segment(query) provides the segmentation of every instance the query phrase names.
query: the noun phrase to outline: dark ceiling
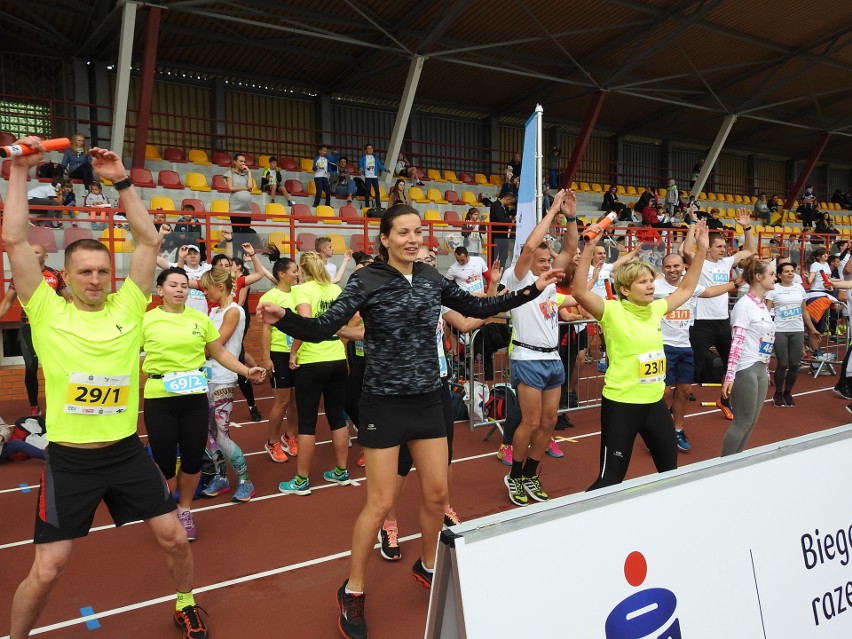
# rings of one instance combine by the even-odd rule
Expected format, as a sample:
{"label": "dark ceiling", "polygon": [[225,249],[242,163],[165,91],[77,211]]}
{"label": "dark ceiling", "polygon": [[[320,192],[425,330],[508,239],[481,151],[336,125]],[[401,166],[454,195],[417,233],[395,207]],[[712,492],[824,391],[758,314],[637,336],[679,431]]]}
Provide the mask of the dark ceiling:
{"label": "dark ceiling", "polygon": [[[804,4],[790,0],[601,0],[568,3],[549,0],[423,0],[412,2],[381,0],[314,0],[310,2],[166,0],[139,4],[134,60],[140,60],[148,7],[162,6],[157,68],[192,72],[198,76],[257,81],[303,92],[393,101],[400,98],[413,54],[426,57],[414,105],[458,113],[526,118],[538,102],[544,106],[545,122],[581,123],[596,91],[608,92],[597,124],[600,130],[632,136],[676,139],[709,146],[726,114],[738,115],[727,146],[786,157],[807,158],[823,131],[833,133],[822,159],[847,163],[852,143],[852,3],[818,0]],[[67,0],[51,3],[1,1],[0,11],[7,47],[44,55],[46,49],[64,56],[116,62],[123,2],[112,0]]]}

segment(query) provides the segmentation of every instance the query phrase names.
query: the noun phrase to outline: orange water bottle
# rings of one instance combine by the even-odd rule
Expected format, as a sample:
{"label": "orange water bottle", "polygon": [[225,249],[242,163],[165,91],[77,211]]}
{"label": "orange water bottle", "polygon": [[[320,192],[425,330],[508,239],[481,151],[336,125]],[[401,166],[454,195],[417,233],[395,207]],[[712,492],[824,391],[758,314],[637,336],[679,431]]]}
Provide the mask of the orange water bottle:
{"label": "orange water bottle", "polygon": [[584,241],[590,241],[596,237],[617,220],[617,214],[614,212],[610,212],[591,225],[583,232],[582,237]]}
{"label": "orange water bottle", "polygon": [[[0,147],[0,157],[4,158],[11,157],[28,155],[40,152],[27,145],[23,145],[13,144],[15,145],[4,146]],[[69,138],[56,138],[52,139],[42,140],[41,145],[45,151],[63,151],[71,146]]]}

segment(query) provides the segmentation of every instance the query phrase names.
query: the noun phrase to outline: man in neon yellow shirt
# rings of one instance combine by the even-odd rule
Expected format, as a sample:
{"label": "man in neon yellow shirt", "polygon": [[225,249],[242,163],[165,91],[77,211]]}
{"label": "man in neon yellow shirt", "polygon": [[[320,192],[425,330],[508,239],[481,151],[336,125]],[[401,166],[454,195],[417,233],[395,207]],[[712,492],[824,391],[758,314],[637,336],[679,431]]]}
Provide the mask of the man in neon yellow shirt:
{"label": "man in neon yellow shirt", "polygon": [[26,181],[29,169],[44,157],[38,137],[26,137],[18,143],[36,152],[12,159],[2,235],[20,300],[30,319],[34,345],[41,356],[45,378],[46,418],[49,432],[48,459],[40,487],[35,530],[35,560],[31,571],[18,588],[12,604],[12,639],[28,637],[70,557],[74,539],[88,534],[98,504],[104,500],[117,526],[142,518],[167,554],[167,561],[178,595],[174,621],[188,639],[205,639],[208,634],[192,597],[193,560],[187,537],[175,514],[175,506],[165,481],[146,453],[136,433],[139,398],[139,352],[142,341],[142,321],[150,295],[159,242],[158,234],[117,153],[95,147],[89,151],[96,172],[115,184],[137,245],[129,266],[129,275],[117,293],[108,295],[112,272],[111,255],[101,242],[82,239],[66,247],[64,275],[72,298],[67,304],[44,282],[39,264],[27,241]]}

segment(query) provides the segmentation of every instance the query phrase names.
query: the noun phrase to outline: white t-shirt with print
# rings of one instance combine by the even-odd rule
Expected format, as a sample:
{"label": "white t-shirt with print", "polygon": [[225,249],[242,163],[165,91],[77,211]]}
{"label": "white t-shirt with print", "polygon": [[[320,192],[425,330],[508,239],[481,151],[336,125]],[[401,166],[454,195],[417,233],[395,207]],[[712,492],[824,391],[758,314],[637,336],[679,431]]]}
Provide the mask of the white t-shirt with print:
{"label": "white t-shirt with print", "polygon": [[[700,295],[706,290],[703,286],[697,285],[693,295],[680,307],[664,315],[661,321],[661,329],[664,345],[681,348],[690,348],[689,328],[694,323],[696,306]],[[679,288],[668,283],[664,278],[655,280],[654,299],[661,299],[667,297]]]}
{"label": "white t-shirt with print", "polygon": [[[612,272],[613,264],[609,263],[606,263],[601,266],[596,282],[592,283],[589,290],[602,299],[607,299],[606,285],[606,281],[609,280]],[[588,281],[591,282],[594,274],[594,269],[590,269],[588,277]]]}
{"label": "white t-shirt with print", "polygon": [[756,302],[751,294],[747,294],[734,305],[731,314],[731,322],[732,328],[739,327],[746,329],[745,339],[741,355],[736,370],[743,370],[759,362],[765,364],[769,362],[774,346],[776,327],[768,310],[764,304]]}
{"label": "white t-shirt with print", "polygon": [[446,278],[457,283],[462,289],[470,293],[484,293],[488,287],[485,281],[484,274],[488,269],[486,262],[481,257],[475,256],[470,256],[468,260],[464,265],[460,264],[456,261],[450,266],[446,274]]}
{"label": "white t-shirt with print", "polygon": [[765,299],[772,302],[775,319],[776,332],[791,333],[804,332],[804,326],[802,306],[806,293],[802,285],[794,284],[787,286],[776,284],[775,288],[766,294]]}
{"label": "white t-shirt with print", "polygon": [[377,177],[376,164],[375,157],[372,155],[364,155],[365,161],[364,178],[373,178]]}
{"label": "white t-shirt with print", "polygon": [[831,269],[828,263],[815,262],[810,266],[809,273],[816,273],[810,288],[811,291],[826,291],[827,289],[820,272],[824,273],[827,278],[831,278]]}
{"label": "white t-shirt with print", "polygon": [[[518,360],[560,360],[557,349],[558,343],[558,311],[561,295],[556,293],[556,284],[549,284],[537,298],[516,308],[511,311],[512,325],[512,339],[522,343],[543,348],[554,348],[552,352],[540,352],[511,344],[510,358]],[[534,283],[538,278],[529,271],[520,281],[515,277],[514,269],[510,268],[506,283],[507,288],[512,291],[516,291]]]}
{"label": "white t-shirt with print", "polygon": [[318,156],[315,161],[314,178],[324,178],[328,177],[328,160],[323,156]]}
{"label": "white t-shirt with print", "polygon": [[[735,257],[729,256],[714,262],[705,259],[698,284],[706,288],[730,282],[730,273]],[[729,318],[727,294],[715,297],[697,299],[696,319],[700,320],[711,319],[725,319]]]}
{"label": "white t-shirt with print", "polygon": [[[186,305],[208,315],[209,308],[205,294],[201,289],[194,288],[190,288],[186,303]],[[185,263],[183,267],[190,281],[199,281],[202,275],[212,269],[212,265],[206,262],[201,262],[197,268],[191,268]],[[170,267],[177,267],[178,263],[170,263]]]}
{"label": "white t-shirt with print", "polygon": [[333,281],[337,273],[337,266],[329,261],[325,263],[325,268],[331,279]]}

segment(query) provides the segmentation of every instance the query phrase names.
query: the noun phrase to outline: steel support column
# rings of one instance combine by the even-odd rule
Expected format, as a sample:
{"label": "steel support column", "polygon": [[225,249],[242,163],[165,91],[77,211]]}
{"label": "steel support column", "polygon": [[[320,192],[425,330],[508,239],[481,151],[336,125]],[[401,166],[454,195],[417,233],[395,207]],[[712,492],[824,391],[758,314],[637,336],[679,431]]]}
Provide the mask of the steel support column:
{"label": "steel support column", "polygon": [[396,119],[385,158],[385,165],[388,170],[384,177],[385,186],[389,189],[392,182],[395,178],[394,170],[413,104],[414,99],[425,59],[422,55],[414,55],[411,61],[403,93],[400,100]]}
{"label": "steel support column", "polygon": [[733,126],[737,119],[736,115],[730,114],[725,117],[713,143],[705,159],[697,180],[690,191],[690,195],[694,195],[697,199],[703,189],[710,174],[724,146],[726,140]]}
{"label": "steel support column", "polygon": [[145,167],[145,152],[147,143],[152,103],[152,98],[157,55],[159,30],[162,10],[159,6],[149,6],[142,67],[141,84],[137,112],[136,131],[134,145],[133,162],[132,167]]}
{"label": "steel support column", "polygon": [[794,201],[796,200],[797,196],[802,190],[825,149],[831,137],[831,132],[824,132],[820,137],[808,161],[797,178],[795,183],[787,195],[785,202],[785,209],[791,209]]}
{"label": "steel support column", "polygon": [[113,122],[110,148],[120,156],[124,156],[124,145],[129,86],[131,74],[132,52],[137,9],[135,1],[127,0],[124,5],[122,12],[122,20],[118,58],[116,66],[117,73],[113,105]]}
{"label": "steel support column", "polygon": [[589,141],[593,132],[604,101],[607,95],[607,91],[598,91],[595,95],[588,109],[580,134],[574,147],[571,156],[560,184],[560,188],[568,188],[571,184],[575,177]]}

